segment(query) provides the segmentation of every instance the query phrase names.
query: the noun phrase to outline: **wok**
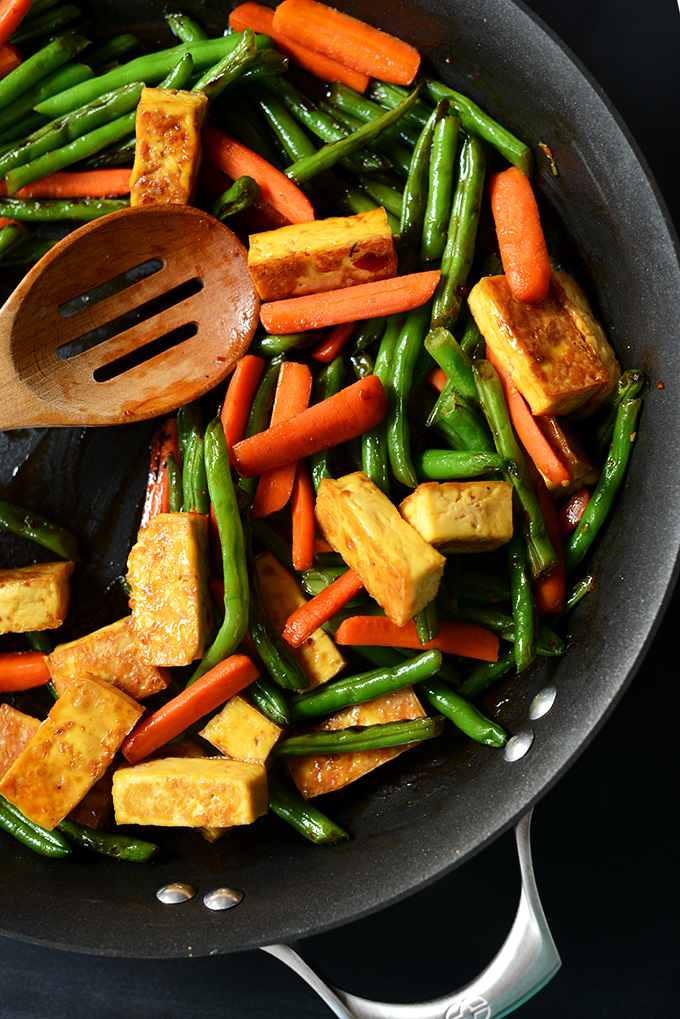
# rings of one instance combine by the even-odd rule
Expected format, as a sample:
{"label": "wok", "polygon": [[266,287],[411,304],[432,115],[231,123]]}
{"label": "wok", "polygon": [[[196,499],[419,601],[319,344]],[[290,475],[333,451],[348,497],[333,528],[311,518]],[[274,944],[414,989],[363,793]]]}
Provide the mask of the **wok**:
{"label": "wok", "polygon": [[[677,354],[666,341],[678,333],[677,312],[665,298],[679,289],[676,245],[645,171],[616,117],[554,41],[520,8],[501,2],[456,5],[450,16],[451,68],[444,34],[438,34],[435,4],[410,4],[392,13],[391,27],[437,57],[437,73],[470,94],[532,144],[548,139],[562,172],[555,180],[543,169],[539,178],[542,193],[576,238],[582,278],[626,365],[641,365],[653,380],[630,475],[614,519],[592,562],[601,579],[598,588],[576,611],[569,629],[576,648],[565,658],[503,685],[486,703],[512,732],[526,726],[529,701],[549,682],[559,690],[553,710],[533,724],[536,739],[526,757],[512,764],[484,750],[455,742],[435,760],[424,753],[379,774],[334,803],[332,812],[355,834],[351,845],[317,853],[272,824],[209,849],[179,838],[150,869],[111,868],[97,859],[51,866],[3,845],[1,924],[4,933],[35,942],[106,954],[169,956],[233,951],[320,931],[364,915],[445,874],[513,825],[555,782],[594,735],[636,671],[651,641],[677,572],[677,452],[664,439],[677,429],[677,409],[654,385],[662,379],[669,391],[678,371]],[[3,484],[10,495],[20,489],[38,499],[44,484],[59,520],[71,521],[97,554],[92,569],[81,577],[79,596],[99,607],[107,585],[121,568],[137,518],[134,498],[144,469],[148,431],[128,427],[106,434],[71,431],[48,436],[24,434],[2,448]],[[206,889],[226,881],[246,890],[243,904],[220,919],[202,909],[198,900],[180,910],[160,909],[153,896],[158,885],[179,877]],[[78,468],[74,483],[55,491],[65,459]],[[181,5],[203,19],[205,7]],[[11,467],[24,465],[11,481]],[[347,9],[365,16],[360,4]]]}

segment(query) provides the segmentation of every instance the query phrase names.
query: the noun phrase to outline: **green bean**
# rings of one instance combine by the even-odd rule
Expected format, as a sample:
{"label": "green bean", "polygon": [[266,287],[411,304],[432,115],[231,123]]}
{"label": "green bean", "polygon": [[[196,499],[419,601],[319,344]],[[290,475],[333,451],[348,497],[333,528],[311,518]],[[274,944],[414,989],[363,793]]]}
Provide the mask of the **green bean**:
{"label": "green bean", "polygon": [[156,844],[144,840],[132,838],[118,833],[113,834],[83,825],[68,818],[64,818],[57,826],[58,830],[70,840],[80,846],[106,856],[131,862],[143,863],[147,861],[154,855],[158,848]]}
{"label": "green bean", "polygon": [[200,25],[187,15],[174,12],[165,14],[166,22],[175,36],[183,43],[187,43],[205,40],[209,37]]}
{"label": "green bean", "polygon": [[[370,149],[386,158],[390,166],[396,174],[405,178],[408,174],[411,157],[411,148],[406,147],[385,131],[369,144]],[[321,103],[319,107],[327,112],[348,132],[353,132],[367,122],[356,117],[328,103]]]}
{"label": "green bean", "polygon": [[[367,477],[388,496],[390,491],[389,457],[387,447],[387,420],[385,419],[361,436],[362,451],[362,468]],[[405,321],[405,315],[391,315],[387,320],[375,361],[374,372],[380,379],[384,387],[389,388],[395,349]]]}
{"label": "green bean", "polygon": [[457,579],[458,588],[460,595],[472,601],[484,604],[509,601],[510,597],[508,580],[498,572],[491,573],[477,567],[469,570],[460,569]]}
{"label": "green bean", "polygon": [[513,463],[509,459],[495,452],[428,449],[414,452],[412,458],[418,479],[425,481],[439,481],[462,480],[478,477],[489,472],[505,472],[511,469]]}
{"label": "green bean", "polygon": [[532,574],[535,579],[550,571],[557,564],[557,557],[548,538],[538,501],[530,481],[526,459],[512,428],[501,384],[497,374],[488,361],[480,359],[473,366],[481,404],[493,436],[498,453],[514,461],[517,470],[508,473],[508,478],[513,484],[517,500],[522,508],[521,520],[527,546]]}
{"label": "green bean", "polygon": [[115,36],[95,46],[88,47],[86,54],[87,65],[94,70],[100,69],[119,61],[121,58],[140,46],[139,40],[135,35],[126,32]]}
{"label": "green bean", "polygon": [[[396,85],[376,80],[370,86],[371,98],[387,109],[392,109],[408,95],[408,87]],[[420,132],[432,113],[432,105],[420,96],[403,118],[405,123],[415,125]]]}
{"label": "green bean", "polygon": [[76,561],[80,558],[77,539],[70,531],[52,522],[40,514],[4,500],[0,500],[0,530],[7,531],[28,539],[48,549],[65,560]]}
{"label": "green bean", "polygon": [[41,258],[57,243],[57,239],[32,238],[11,249],[8,255],[0,256],[0,264],[5,267],[25,266],[33,264]]}
{"label": "green bean", "polygon": [[412,395],[413,372],[427,330],[430,317],[430,304],[426,303],[408,313],[396,343],[394,353],[388,388],[389,409],[387,417],[387,446],[390,465],[393,475],[403,484],[414,489],[418,485],[418,480],[411,460],[410,445],[410,432],[407,414],[408,402]]}
{"label": "green bean", "polygon": [[515,626],[515,659],[517,671],[521,672],[531,664],[535,657],[537,644],[537,608],[527,558],[526,544],[520,531],[516,527],[508,546],[508,560],[512,609]]}
{"label": "green bean", "polygon": [[434,103],[448,98],[452,112],[459,117],[461,125],[467,133],[476,135],[490,144],[513,165],[529,176],[534,172],[534,157],[530,148],[504,127],[488,115],[473,101],[439,82],[428,78],[424,84],[424,95]]}
{"label": "green bean", "polygon": [[[267,428],[269,423],[280,366],[285,358],[285,353],[272,357],[266,366],[262,375],[251,406],[244,431],[244,438],[248,437]],[[250,478],[239,478],[237,482],[238,487],[252,499],[256,489],[258,480],[256,477]]]}
{"label": "green bean", "polygon": [[444,719],[435,717],[421,717],[415,719],[349,727],[335,730],[324,730],[287,737],[279,741],[272,750],[272,755],[278,757],[300,756],[310,754],[332,754],[346,752],[359,752],[405,745],[435,737],[443,730]]}
{"label": "green bean", "polygon": [[222,553],[224,584],[224,618],[215,639],[188,681],[187,686],[235,652],[242,641],[248,626],[249,600],[249,587],[245,540],[238,504],[232,481],[228,449],[220,420],[216,417],[208,425],[205,431],[205,464],[209,497],[215,514]]}
{"label": "green bean", "polygon": [[260,186],[251,176],[243,175],[236,179],[233,183],[214,203],[212,211],[213,216],[223,222],[231,216],[238,214],[248,208],[256,202],[260,196],[261,190]]}
{"label": "green bean", "polygon": [[[75,33],[69,33],[58,37],[37,52],[27,58],[0,81],[0,109],[3,109],[29,89],[57,68],[71,60],[89,44],[89,40]],[[74,88],[83,87],[88,82],[82,82]]]}
{"label": "green bean", "polygon": [[354,332],[351,343],[351,349],[355,351],[363,350],[372,346],[382,338],[387,324],[388,319],[385,315],[371,319],[368,319],[358,323]]}
{"label": "green bean", "polygon": [[441,665],[442,656],[439,651],[429,650],[387,668],[380,668],[356,675],[329,682],[291,698],[289,704],[291,721],[299,721],[336,712],[345,708],[403,688],[408,685],[430,677],[436,673]]}
{"label": "green bean", "polygon": [[383,207],[387,212],[396,217],[401,216],[402,204],[402,196],[399,190],[384,182],[376,179],[365,174],[361,181],[361,184],[366,193],[375,200],[376,204]]}
{"label": "green bean", "polygon": [[435,639],[439,633],[439,618],[435,602],[431,601],[415,615],[414,620],[417,635],[421,646],[424,646],[430,641]]}
{"label": "green bean", "polygon": [[[385,107],[341,83],[335,82],[330,85],[328,92],[328,100],[331,105],[352,115],[361,121],[368,122],[383,114]],[[384,133],[399,140],[411,151],[419,138],[420,130],[406,124],[407,118],[402,118]]]}
{"label": "green bean", "polygon": [[285,726],[289,724],[289,717],[287,703],[280,687],[267,676],[261,674],[257,679],[244,690],[258,709],[269,719],[278,725]]}
{"label": "green bean", "polygon": [[316,151],[316,147],[297,120],[290,114],[289,110],[264,87],[256,87],[252,93],[252,98],[280,145],[287,159],[295,161]]}
{"label": "green bean", "polygon": [[636,369],[627,371],[622,374],[612,391],[599,407],[597,417],[597,424],[589,438],[589,447],[592,454],[597,463],[602,463],[606,458],[612,439],[618,408],[624,400],[633,399],[640,395],[647,382],[646,377],[642,371]]}
{"label": "green bean", "polygon": [[432,315],[432,327],[443,326],[450,329],[455,323],[461,310],[463,290],[466,284],[474,256],[475,245],[481,210],[486,172],[486,159],[482,145],[475,136],[467,135],[461,147],[459,176],[454,194],[445,248],[441,262],[441,277],[434,296]]}
{"label": "green bean", "polygon": [[412,104],[418,96],[419,89],[417,86],[408,97],[398,106],[346,136],[323,146],[314,154],[297,161],[286,169],[286,175],[295,183],[299,185],[336,165],[342,159],[360,152],[362,148],[374,140],[382,132],[398,120]]}
{"label": "green bean", "polygon": [[224,56],[214,65],[208,68],[192,87],[196,91],[202,91],[208,98],[212,102],[242,75],[258,56],[257,44],[255,34],[249,27],[243,31],[241,38],[235,48]]}
{"label": "green bean", "polygon": [[435,403],[426,421],[426,426],[445,435],[447,428],[452,430],[458,446],[469,450],[494,452],[494,442],[484,419],[477,414],[457,392],[454,387],[445,387]]}
{"label": "green bean", "polygon": [[473,406],[478,405],[478,395],[471,362],[451,332],[447,328],[438,327],[429,331],[424,342],[425,348],[447,375],[458,393]]}
{"label": "green bean", "polygon": [[300,795],[285,784],[274,774],[270,772],[268,777],[269,809],[277,816],[286,822],[306,838],[318,845],[330,845],[349,839],[348,833],[316,807],[304,801]]}
{"label": "green bean", "polygon": [[[312,402],[318,403],[340,391],[343,387],[345,371],[344,359],[341,352],[328,364],[320,372],[313,383]],[[333,448],[315,453],[310,457],[310,467],[312,479],[316,492],[323,478],[331,478],[335,476],[334,467],[337,450]]]}
{"label": "green bean", "polygon": [[[7,130],[16,124],[16,138],[25,138],[29,131],[26,126],[28,118],[35,104],[65,88],[91,78],[94,74],[88,65],[71,61],[52,72],[0,111],[0,134],[8,141],[12,140]],[[42,121],[45,119],[38,115]]]}
{"label": "green bean", "polygon": [[249,353],[268,358],[284,354],[292,350],[307,348],[319,342],[319,330],[312,329],[296,333],[286,334],[259,334],[253,341],[249,349]]}
{"label": "green bean", "polygon": [[456,160],[460,122],[456,116],[446,115],[436,121],[432,141],[429,168],[428,194],[423,221],[422,243],[420,255],[421,262],[432,262],[441,258],[446,244],[448,223],[450,219],[454,182],[453,172]]}
{"label": "green bean", "polygon": [[120,116],[136,109],[143,87],[142,82],[133,82],[117,90],[103,95],[91,104],[80,108],[67,116],[50,122],[28,136],[0,156],[0,173],[4,174],[15,167],[25,165],[42,156],[71,142],[94,129],[108,124]]}
{"label": "green bean", "polygon": [[[517,630],[514,618],[506,613],[486,606],[461,600],[458,605],[455,612],[455,618],[461,621],[475,623],[493,631],[503,639],[514,644]],[[534,632],[537,654],[548,657],[558,657],[564,654],[565,648],[564,641],[551,629],[545,626],[534,623]]]}
{"label": "green bean", "polygon": [[169,506],[169,512],[174,513],[181,512],[183,507],[183,498],[182,471],[172,450],[168,453],[167,460],[168,484]]}
{"label": "green bean", "polygon": [[563,612],[554,616],[553,619],[556,621],[572,610],[584,596],[594,590],[596,583],[594,575],[587,575],[578,581],[567,595]]}
{"label": "green bean", "polygon": [[642,404],[642,397],[623,401],[618,407],[610,451],[604,464],[600,478],[595,487],[590,500],[578,525],[565,546],[565,561],[567,574],[571,573],[589,551],[600,532],[606,520],[626,473],[636,435],[636,424]]}
{"label": "green bean", "polygon": [[271,139],[266,133],[264,124],[260,123],[262,119],[257,108],[250,100],[250,96],[242,93],[239,96],[239,101],[228,105],[224,102],[216,104],[216,108],[220,121],[231,135],[236,137],[272,165],[279,169],[283,163]]}
{"label": "green bean", "polygon": [[37,15],[29,19],[25,19],[11,37],[12,44],[22,48],[33,47],[43,37],[64,29],[68,26],[73,29],[73,22],[82,17],[81,12],[77,7],[69,3],[62,3],[53,6],[50,10]]}
{"label": "green bean", "polygon": [[503,728],[482,714],[475,706],[437,677],[433,677],[417,684],[416,693],[447,718],[470,738],[485,745],[500,748],[504,746],[508,738]]}
{"label": "green bean", "polygon": [[347,571],[348,567],[344,564],[341,566],[313,566],[303,572],[301,578],[301,583],[305,592],[312,597],[318,594],[325,589]]}
{"label": "green bean", "polygon": [[196,401],[181,408],[177,412],[178,438],[182,468],[182,499],[185,512],[197,512],[205,515],[209,510],[205,457],[205,431],[201,407]]}
{"label": "green bean", "polygon": [[511,672],[515,667],[515,649],[512,647],[500,654],[496,662],[481,662],[472,669],[466,678],[460,685],[457,691],[461,696],[472,699],[478,696],[499,679]]}
{"label": "green bean", "polygon": [[168,73],[161,83],[159,87],[166,89],[185,89],[189,84],[193,73],[194,67],[193,60],[190,53],[185,53],[180,58],[177,63]]}
{"label": "green bean", "polygon": [[11,252],[13,248],[25,241],[31,236],[30,230],[23,223],[10,223],[0,228],[0,258],[3,258],[7,252]]}
{"label": "green bean", "polygon": [[[38,112],[50,117],[59,117],[93,101],[102,95],[131,82],[143,81],[148,85],[157,85],[175,66],[185,52],[191,54],[196,72],[199,73],[214,64],[236,47],[240,41],[242,33],[233,33],[226,36],[184,44],[148,55],[141,56],[116,67],[105,73],[62,92],[42,102]],[[258,49],[272,46],[269,37],[257,35]]]}
{"label": "green bean", "polygon": [[404,188],[399,232],[401,244],[407,246],[414,255],[420,252],[426,203],[428,191],[430,151],[436,123],[440,115],[440,111],[435,109],[423,128],[413,150],[409,171]]}
{"label": "green bean", "polygon": [[71,848],[68,842],[59,833],[48,830],[25,817],[16,807],[0,795],[0,827],[19,841],[41,855],[52,858],[63,858],[71,854]]}
{"label": "green bean", "polygon": [[473,316],[470,314],[464,328],[460,343],[461,351],[472,361],[484,356],[485,350],[485,341],[477,326]]}
{"label": "green bean", "polygon": [[374,374],[374,370],[375,364],[373,356],[367,351],[359,351],[351,354],[349,359],[356,379],[362,379]]}
{"label": "green bean", "polygon": [[129,207],[127,201],[115,199],[68,199],[42,200],[11,198],[0,198],[0,216],[15,219],[24,222],[59,222],[63,220],[72,220],[78,222],[88,222],[114,211]]}

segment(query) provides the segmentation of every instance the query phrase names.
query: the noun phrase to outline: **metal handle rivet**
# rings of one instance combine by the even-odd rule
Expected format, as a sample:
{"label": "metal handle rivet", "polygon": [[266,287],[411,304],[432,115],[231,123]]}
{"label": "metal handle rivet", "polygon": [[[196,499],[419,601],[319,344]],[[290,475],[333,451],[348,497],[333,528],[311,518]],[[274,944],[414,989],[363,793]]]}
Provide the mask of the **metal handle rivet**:
{"label": "metal handle rivet", "polygon": [[541,690],[534,698],[531,703],[529,710],[529,719],[535,720],[548,713],[554,704],[558,692],[554,686],[550,685]]}
{"label": "metal handle rivet", "polygon": [[213,890],[205,894],[203,901],[204,905],[211,910],[218,911],[229,909],[239,904],[245,895],[241,890],[223,887]]}
{"label": "metal handle rivet", "polygon": [[188,883],[180,882],[174,882],[165,885],[158,889],[156,893],[157,899],[164,904],[176,904],[188,901],[195,896],[197,890]]}
{"label": "metal handle rivet", "polygon": [[534,737],[534,733],[531,728],[527,728],[520,731],[510,738],[504,749],[504,757],[506,761],[513,762],[522,758],[531,747]]}

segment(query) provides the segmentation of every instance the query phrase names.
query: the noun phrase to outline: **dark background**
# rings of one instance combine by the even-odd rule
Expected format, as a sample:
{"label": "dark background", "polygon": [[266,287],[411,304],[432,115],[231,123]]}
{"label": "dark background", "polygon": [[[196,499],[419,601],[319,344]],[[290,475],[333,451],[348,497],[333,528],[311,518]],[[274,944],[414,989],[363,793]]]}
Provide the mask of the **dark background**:
{"label": "dark background", "polygon": [[[538,886],[564,966],[547,987],[517,1013],[524,1019],[622,1019],[629,1016],[668,1019],[677,1017],[677,876],[675,871],[677,815],[676,631],[680,614],[680,596],[675,596],[643,668],[594,742],[534,811],[533,842]],[[323,1019],[331,1013],[310,989],[275,960],[259,952],[195,960],[141,961],[79,956],[0,938],[0,1019],[156,1019],[259,1019],[266,1016]],[[337,983],[356,993],[384,1000],[418,1000],[451,991],[476,976],[500,946],[513,920],[519,886],[513,835],[507,834],[472,860],[426,890],[374,916],[304,942],[303,949]],[[627,124],[651,170],[676,224],[680,222],[678,193],[678,101],[680,97],[680,14],[675,0],[534,0],[527,4],[564,41],[600,85]]]}

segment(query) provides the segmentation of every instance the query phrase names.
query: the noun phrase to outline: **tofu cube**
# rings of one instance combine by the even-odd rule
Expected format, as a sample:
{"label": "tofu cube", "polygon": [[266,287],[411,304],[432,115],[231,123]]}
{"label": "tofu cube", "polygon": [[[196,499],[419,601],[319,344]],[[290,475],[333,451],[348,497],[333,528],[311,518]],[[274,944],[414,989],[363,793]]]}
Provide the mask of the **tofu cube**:
{"label": "tofu cube", "polygon": [[[281,633],[290,614],[308,600],[297,581],[272,553],[266,552],[256,557],[256,567],[261,588],[263,601],[275,627]],[[290,648],[291,653],[300,665],[311,687],[324,683],[339,673],[346,664],[346,660],[329,634],[319,627],[299,648]]]}
{"label": "tofu cube", "polygon": [[0,633],[17,633],[57,628],[64,622],[70,605],[70,577],[74,568],[74,562],[60,561],[59,562],[41,563],[15,569],[0,569]]}
{"label": "tofu cube", "polygon": [[[324,755],[305,755],[286,759],[293,780],[303,798],[308,799],[343,788],[381,765],[394,758],[416,744],[407,744],[399,747]],[[340,711],[321,724],[317,729],[336,729],[420,718],[426,714],[411,687],[402,689]]]}
{"label": "tofu cube", "polygon": [[400,505],[398,510],[423,538],[445,554],[491,551],[508,542],[513,534],[512,501],[512,484],[505,481],[453,481],[444,483],[432,482],[421,483]]}
{"label": "tofu cube", "polygon": [[4,775],[19,756],[37,730],[40,724],[40,720],[21,711],[6,703],[1,703],[0,708],[0,778]]}
{"label": "tofu cube", "polygon": [[130,206],[164,204],[188,204],[192,200],[201,158],[200,133],[208,111],[208,98],[201,92],[145,87],[137,107],[135,156],[131,178]]}
{"label": "tofu cube", "polygon": [[317,492],[316,515],[321,532],[332,547],[360,577],[366,589],[397,625],[403,625],[436,596],[446,561],[402,516],[386,495],[360,471],[335,479],[323,479]]}
{"label": "tofu cube", "polygon": [[33,821],[51,830],[72,810],[105,772],[125,737],[141,716],[143,708],[127,695],[108,684],[94,679],[77,678],[68,685],[34,735],[0,782],[0,793]]}
{"label": "tofu cube", "polygon": [[554,272],[548,297],[534,305],[513,298],[504,276],[483,277],[470,291],[468,303],[476,323],[498,363],[507,369],[535,415],[589,413],[611,390],[620,375],[620,368],[601,326],[596,320],[585,296],[576,282],[565,273]]}
{"label": "tofu cube", "polygon": [[[194,740],[187,738],[175,743],[165,745],[152,754],[149,759],[169,758],[173,757],[182,758],[197,758],[204,759],[209,756],[203,746],[199,746]],[[198,829],[205,839],[211,843],[223,836],[228,829],[223,827],[213,826],[202,826]]]}
{"label": "tofu cube", "polygon": [[173,758],[148,760],[136,765],[119,768],[114,775],[113,798],[116,822],[122,824],[193,827],[227,827],[249,824],[268,811],[268,794],[266,770],[263,764],[214,758]]}
{"label": "tofu cube", "polygon": [[91,677],[110,683],[137,700],[147,697],[166,688],[170,678],[169,672],[163,668],[143,663],[140,659],[132,617],[128,616],[78,639],[58,646],[46,658],[47,666],[58,693],[62,693],[68,683],[75,677]]}
{"label": "tofu cube", "polygon": [[164,666],[183,666],[202,656],[210,641],[212,633],[212,615],[208,584],[209,567],[208,550],[208,519],[206,515],[182,513],[162,513],[152,518],[147,527],[140,530],[137,542],[129,553],[127,578],[131,588],[130,602],[134,629],[141,661],[149,665]]}
{"label": "tofu cube", "polygon": [[248,268],[262,300],[268,301],[352,286],[356,284],[394,277],[397,273],[397,261],[392,234],[384,208],[378,208],[345,217],[331,217],[251,235],[249,239]]}
{"label": "tofu cube", "polygon": [[198,734],[205,739],[227,757],[234,760],[264,762],[281,734],[282,729],[263,714],[242,695],[236,695],[230,699]]}

